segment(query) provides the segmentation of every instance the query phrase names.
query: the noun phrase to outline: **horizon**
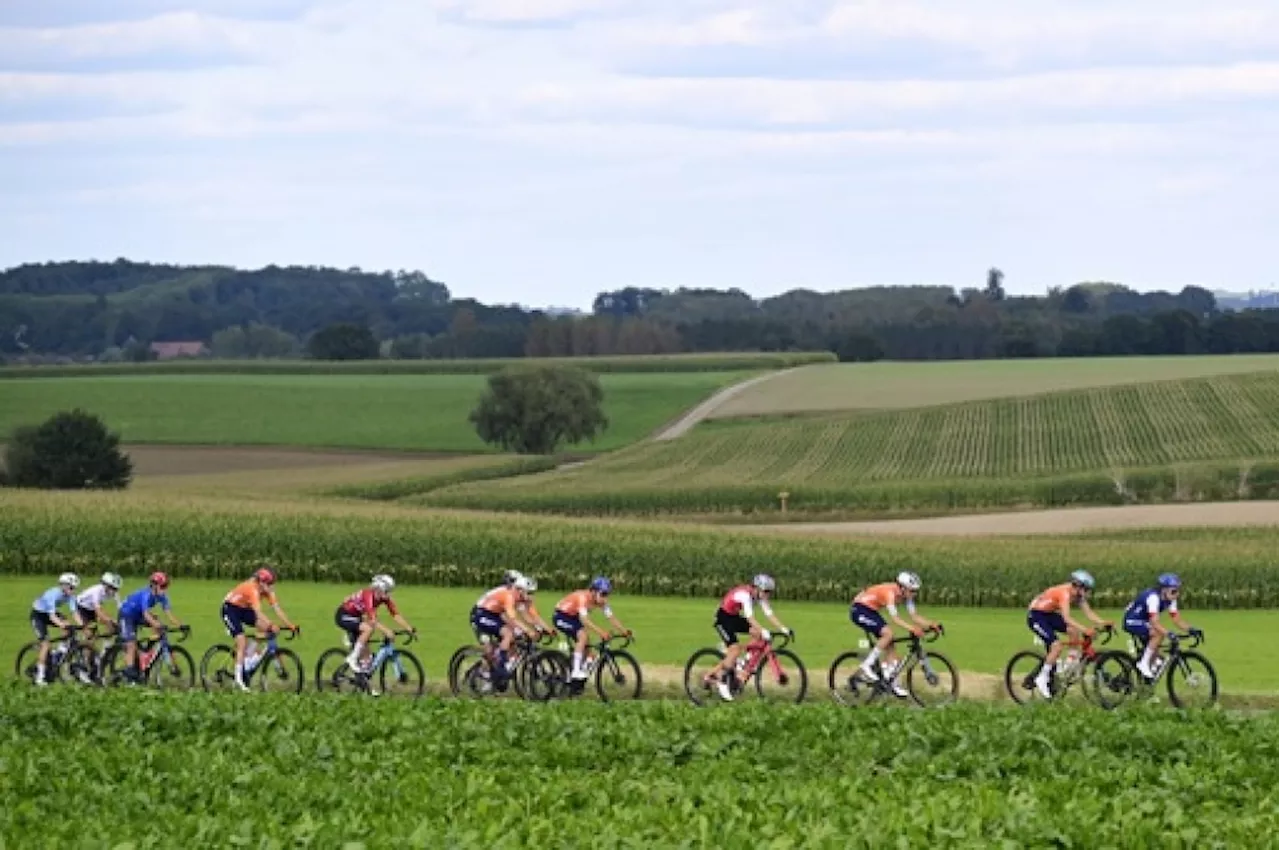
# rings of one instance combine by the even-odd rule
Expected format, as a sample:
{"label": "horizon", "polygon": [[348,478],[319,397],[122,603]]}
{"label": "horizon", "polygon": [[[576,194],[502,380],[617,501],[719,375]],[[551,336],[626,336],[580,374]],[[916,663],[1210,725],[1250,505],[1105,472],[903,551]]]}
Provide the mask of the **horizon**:
{"label": "horizon", "polygon": [[150,262],[259,268],[296,256],[330,268],[416,269],[479,302],[588,309],[596,293],[628,287],[740,289],[759,301],[795,289],[829,292],[880,286],[982,287],[987,268],[1001,268],[1009,295],[1028,296],[1087,281],[1113,281],[1140,292],[1198,286],[1219,293],[1275,292],[1280,277],[1280,167],[1275,152],[1280,130],[1280,8],[1257,0],[1213,4],[1136,0],[1120,8],[1058,1],[1027,6],[983,0],[958,10],[883,0],[803,0],[795,4],[611,0],[116,0],[52,0],[0,6],[0,233],[0,268],[70,256],[147,256]]}

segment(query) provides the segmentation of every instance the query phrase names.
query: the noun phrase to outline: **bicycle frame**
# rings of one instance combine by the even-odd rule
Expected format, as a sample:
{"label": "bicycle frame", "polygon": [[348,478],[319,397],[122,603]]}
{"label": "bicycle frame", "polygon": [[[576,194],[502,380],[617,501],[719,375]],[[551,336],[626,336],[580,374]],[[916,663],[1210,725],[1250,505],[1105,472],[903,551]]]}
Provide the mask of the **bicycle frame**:
{"label": "bicycle frame", "polygon": [[[252,670],[245,670],[246,681],[251,678],[260,669],[269,663],[274,661],[277,665],[277,669],[281,674],[285,672],[277,657],[278,649],[278,640],[280,632],[286,632],[290,641],[296,638],[298,631],[289,629],[281,629],[269,633],[264,639],[260,631],[249,639],[266,645],[262,651],[259,661]],[[246,647],[246,657],[248,654],[248,647]]]}
{"label": "bicycle frame", "polygon": [[[1155,685],[1163,678],[1168,670],[1179,664],[1184,664],[1182,655],[1181,642],[1185,640],[1193,641],[1191,648],[1197,647],[1203,643],[1203,636],[1186,633],[1168,632],[1165,637],[1169,642],[1169,648],[1164,662],[1156,672],[1155,676],[1150,680],[1150,684]],[[1139,647],[1133,654],[1140,657],[1143,647]]]}
{"label": "bicycle frame", "polygon": [[792,640],[785,634],[772,634],[769,641],[757,639],[748,643],[745,648],[747,656],[745,665],[741,671],[742,682],[749,680],[757,671],[762,663],[768,663],[769,667],[773,674],[781,679],[786,677],[776,656],[776,650],[787,646]]}

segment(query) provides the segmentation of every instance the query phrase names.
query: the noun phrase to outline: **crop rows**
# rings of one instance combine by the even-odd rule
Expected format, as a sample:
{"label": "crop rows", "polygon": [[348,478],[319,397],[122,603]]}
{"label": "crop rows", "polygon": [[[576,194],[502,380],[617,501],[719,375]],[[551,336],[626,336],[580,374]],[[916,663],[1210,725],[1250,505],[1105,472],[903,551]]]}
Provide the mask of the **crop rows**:
{"label": "crop rows", "polygon": [[400,581],[447,586],[480,586],[508,566],[527,570],[552,590],[574,587],[598,573],[609,573],[625,593],[665,596],[715,596],[758,571],[775,573],[786,598],[846,602],[859,587],[911,568],[926,578],[922,601],[940,605],[1022,607],[1036,593],[1079,567],[1099,577],[1098,604],[1121,606],[1162,571],[1180,571],[1188,586],[1187,603],[1202,608],[1274,607],[1277,603],[1277,557],[1274,528],[1158,538],[861,538],[845,540],[802,539],[657,524],[575,521],[561,518],[423,515],[404,509],[341,514],[326,504],[122,499],[106,494],[0,495],[0,573],[54,574],[70,567],[88,573],[110,568],[132,576],[160,568],[187,577],[238,579],[261,560],[275,562],[287,578],[363,582],[373,571],[392,570]]}
{"label": "crop rows", "polygon": [[1275,495],[1278,426],[1276,373],[1262,372],[1000,399],[877,414],[756,422],[728,422],[702,426],[680,440],[644,443],[579,468],[517,480],[451,487],[434,493],[425,503],[458,507],[598,513],[764,510],[776,507],[780,490],[790,493],[790,505],[796,510],[969,508],[1025,502],[1048,505],[1182,499],[1263,498]]}

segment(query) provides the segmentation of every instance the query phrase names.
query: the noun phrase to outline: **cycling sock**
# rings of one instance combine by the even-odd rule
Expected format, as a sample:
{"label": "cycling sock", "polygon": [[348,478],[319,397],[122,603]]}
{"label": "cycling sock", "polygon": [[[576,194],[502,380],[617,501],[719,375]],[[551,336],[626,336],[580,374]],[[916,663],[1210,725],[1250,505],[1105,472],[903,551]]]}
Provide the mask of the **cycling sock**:
{"label": "cycling sock", "polygon": [[871,649],[862,665],[863,669],[869,672],[872,670],[873,666],[882,653],[878,646]]}
{"label": "cycling sock", "polygon": [[237,681],[242,681],[244,672],[244,663],[237,663],[235,666],[235,677]]}
{"label": "cycling sock", "polygon": [[571,678],[582,678],[583,676],[582,666],[583,654],[580,652],[574,652],[572,659],[572,669]]}
{"label": "cycling sock", "polygon": [[45,676],[45,664],[36,664],[36,680],[43,680]]}
{"label": "cycling sock", "polygon": [[1147,647],[1144,651],[1141,661],[1141,664],[1145,667],[1150,668],[1152,664],[1154,654],[1151,648]]}

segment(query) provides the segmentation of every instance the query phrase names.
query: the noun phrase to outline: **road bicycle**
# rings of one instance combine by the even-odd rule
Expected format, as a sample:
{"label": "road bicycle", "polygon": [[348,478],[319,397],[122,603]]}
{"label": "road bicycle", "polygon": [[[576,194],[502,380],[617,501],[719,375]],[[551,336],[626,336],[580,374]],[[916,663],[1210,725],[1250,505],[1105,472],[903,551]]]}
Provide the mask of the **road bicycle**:
{"label": "road bicycle", "polygon": [[[721,673],[735,699],[746,691],[748,683],[752,683],[754,692],[759,698],[770,701],[799,703],[803,700],[807,689],[807,672],[799,657],[785,647],[793,640],[787,634],[773,633],[768,641],[752,640],[745,647],[732,668]],[[684,685],[687,696],[696,705],[703,706],[721,699],[714,689],[714,683],[707,681],[708,674],[725,656],[723,649],[707,647],[695,651],[685,666]]]}
{"label": "road bicycle", "polygon": [[[273,631],[264,639],[260,633],[248,638],[244,658],[243,682],[248,687],[256,687],[262,691],[301,693],[305,685],[305,671],[300,657],[291,649],[278,647],[278,632]],[[200,663],[200,677],[203,688],[208,691],[235,689],[235,647],[228,644],[216,644],[207,650]],[[291,642],[297,637],[298,629],[280,629]],[[265,643],[265,648],[256,653],[257,643]]]}
{"label": "road bicycle", "polygon": [[[1048,681],[1053,701],[1063,700],[1078,682],[1086,699],[1108,710],[1117,708],[1134,695],[1137,672],[1133,661],[1125,652],[1118,650],[1097,651],[1093,636],[1087,633],[1080,638],[1063,638],[1064,646]],[[1014,654],[1006,666],[1005,677],[1006,690],[1015,703],[1024,705],[1041,698],[1034,682],[1045,662],[1045,654],[1038,650],[1024,650]],[[1101,638],[1096,645],[1107,645],[1114,634],[1114,627],[1107,626],[1099,630]]]}
{"label": "road bicycle", "polygon": [[[542,656],[539,646],[551,641],[551,634],[542,633],[535,639],[522,631],[515,635],[507,660],[505,677],[493,676],[497,662],[498,641],[478,636],[478,643],[465,645],[456,650],[449,662],[447,675],[451,692],[456,696],[482,698],[507,692],[510,687],[520,699],[528,698],[530,684],[534,687],[537,701],[549,699],[555,687],[555,679],[562,673],[555,657]],[[542,657],[538,663],[531,665],[531,659]]]}
{"label": "road bicycle", "polygon": [[[93,684],[93,644],[81,641],[81,628],[73,625],[59,628],[62,634],[59,638],[50,638],[50,646],[46,661],[44,682],[51,683],[79,681],[84,684]],[[15,675],[35,683],[39,641],[31,641],[20,648],[15,661]]]}
{"label": "road bicycle", "polygon": [[[563,669],[563,678],[556,683],[555,697],[580,695],[585,689],[586,682],[594,676],[595,690],[602,702],[639,699],[642,688],[642,676],[639,662],[624,648],[634,643],[633,635],[620,635],[607,638],[588,645],[583,661],[587,679],[575,681],[570,678],[572,647],[566,640],[562,640],[559,648],[547,652],[557,657],[559,666]],[[615,641],[624,641],[616,646]]]}
{"label": "road bicycle", "polygon": [[1160,678],[1164,678],[1170,702],[1177,708],[1191,708],[1212,706],[1217,702],[1218,690],[1218,680],[1213,666],[1202,654],[1192,651],[1184,651],[1181,645],[1182,641],[1193,641],[1190,646],[1197,647],[1203,642],[1204,634],[1196,630],[1188,633],[1167,633],[1169,647],[1166,658],[1156,657],[1155,676],[1149,680],[1142,676],[1136,669],[1136,663],[1146,648],[1131,637],[1131,658],[1134,663],[1135,689],[1140,700],[1153,697]]}
{"label": "road bicycle", "polygon": [[[945,632],[940,624],[936,629],[927,629],[925,638],[912,634],[894,640],[893,645],[910,644],[905,656],[901,657],[891,674],[886,676],[881,664],[873,664],[874,674],[869,678],[861,672],[861,666],[871,643],[864,639],[862,649],[843,653],[834,660],[828,672],[828,684],[833,699],[842,705],[853,706],[868,704],[882,697],[911,700],[921,707],[935,707],[955,702],[958,698],[960,682],[955,666],[947,657],[935,651],[923,649],[923,644],[936,642]],[[894,685],[906,684],[902,694],[895,693]]]}
{"label": "road bicycle", "polygon": [[102,658],[103,684],[109,686],[148,683],[159,689],[190,690],[195,686],[196,667],[193,658],[185,648],[173,644],[169,638],[170,631],[177,631],[180,635],[178,642],[183,643],[190,637],[191,625],[184,625],[175,630],[163,625],[155,627],[159,636],[152,638],[139,637],[136,642],[135,657],[131,677],[123,662],[124,643],[117,642],[107,647]]}
{"label": "road bicycle", "polygon": [[351,650],[344,647],[337,647],[326,650],[317,661],[315,673],[316,687],[320,692],[331,691],[341,693],[366,693],[376,697],[383,695],[416,699],[424,695],[426,684],[424,669],[418,658],[410,651],[397,646],[396,638],[404,638],[400,642],[406,646],[417,640],[417,632],[398,630],[391,636],[384,636],[378,649],[363,670],[353,669],[346,661]]}

